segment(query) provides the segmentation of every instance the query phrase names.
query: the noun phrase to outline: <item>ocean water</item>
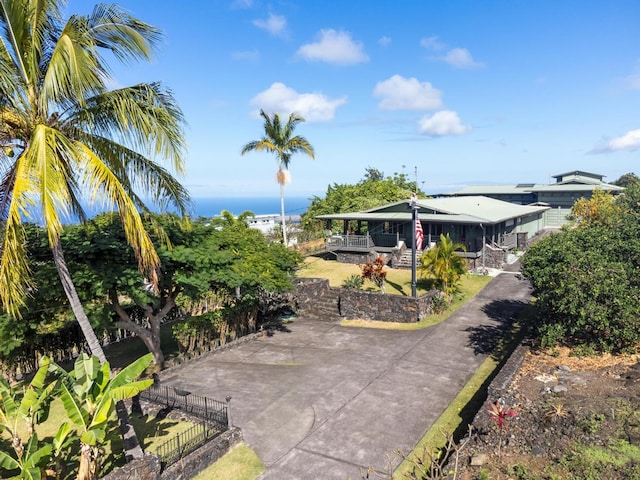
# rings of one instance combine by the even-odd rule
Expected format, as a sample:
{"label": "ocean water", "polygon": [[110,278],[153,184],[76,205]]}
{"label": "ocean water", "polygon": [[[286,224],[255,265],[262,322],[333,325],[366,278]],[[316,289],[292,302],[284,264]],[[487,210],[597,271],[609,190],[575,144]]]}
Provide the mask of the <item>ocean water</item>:
{"label": "ocean water", "polygon": [[[194,210],[194,217],[211,217],[219,215],[222,210],[229,210],[233,215],[238,215],[247,210],[252,212],[256,215],[275,214],[280,214],[280,197],[231,197],[229,198],[193,198]],[[285,216],[295,216],[303,214],[307,209],[311,203],[310,199],[305,197],[285,197]]]}
{"label": "ocean water", "polygon": [[[222,210],[227,210],[236,216],[245,211],[250,211],[257,215],[280,214],[280,197],[231,197],[229,198],[192,198],[193,207],[191,213],[193,218],[219,216]],[[285,216],[294,218],[298,217],[306,211],[311,203],[310,199],[306,197],[285,197]],[[84,205],[86,215],[90,218],[111,209],[100,205]],[[30,209],[29,218],[25,218],[26,221],[35,223],[39,225],[43,225],[40,209],[35,207]],[[63,223],[70,224],[78,222],[77,217],[63,218]]]}

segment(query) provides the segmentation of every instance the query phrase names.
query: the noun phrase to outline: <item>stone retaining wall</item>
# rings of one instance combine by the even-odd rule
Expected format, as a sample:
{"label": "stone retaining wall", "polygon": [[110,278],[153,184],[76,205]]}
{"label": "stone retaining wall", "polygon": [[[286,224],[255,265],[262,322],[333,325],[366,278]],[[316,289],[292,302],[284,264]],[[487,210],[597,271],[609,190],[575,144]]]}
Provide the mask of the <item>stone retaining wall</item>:
{"label": "stone retaining wall", "polygon": [[294,280],[295,290],[293,294],[294,300],[296,304],[296,309],[299,314],[311,313],[317,303],[329,295],[330,289],[329,282],[327,279],[317,278],[298,278]]}
{"label": "stone retaining wall", "polygon": [[405,323],[414,323],[424,318],[432,313],[433,297],[439,293],[435,291],[431,291],[416,298],[398,295],[391,295],[352,289],[342,289],[340,296],[340,315],[352,319],[364,319]]}
{"label": "stone retaining wall", "polygon": [[414,323],[432,314],[433,297],[439,294],[434,290],[415,298],[406,296],[382,294],[377,292],[370,292],[354,289],[349,289],[330,287],[328,280],[319,278],[295,279],[295,296],[299,314],[311,313],[324,299],[329,297],[338,299],[336,303],[338,308],[335,314],[351,319],[363,319],[407,323]]}
{"label": "stone retaining wall", "polygon": [[488,244],[485,248],[485,268],[492,268],[501,269],[506,262],[507,252],[501,249],[495,248],[491,248]]}

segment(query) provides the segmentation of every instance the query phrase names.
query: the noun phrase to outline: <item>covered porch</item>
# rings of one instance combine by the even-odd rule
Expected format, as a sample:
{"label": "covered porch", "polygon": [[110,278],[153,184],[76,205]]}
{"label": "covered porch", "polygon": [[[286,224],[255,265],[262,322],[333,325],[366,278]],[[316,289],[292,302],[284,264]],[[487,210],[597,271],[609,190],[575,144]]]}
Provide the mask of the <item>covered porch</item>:
{"label": "covered porch", "polygon": [[[542,214],[548,207],[519,206],[485,197],[461,199],[427,199],[419,201],[418,217],[422,227],[424,240],[421,246],[424,252],[439,243],[441,234],[448,235],[454,242],[464,244],[466,251],[459,251],[473,265],[477,262],[482,265],[486,264],[484,255],[500,257],[500,252],[508,253],[516,249],[524,249],[528,239],[539,230]],[[386,254],[392,264],[416,244],[409,201],[404,201],[363,212],[323,215],[315,217],[326,222],[326,247],[328,251],[334,253],[339,260],[351,263],[362,263],[368,256]],[[464,210],[474,210],[472,215]],[[464,201],[464,209],[459,204]],[[500,262],[492,259],[491,263]]]}

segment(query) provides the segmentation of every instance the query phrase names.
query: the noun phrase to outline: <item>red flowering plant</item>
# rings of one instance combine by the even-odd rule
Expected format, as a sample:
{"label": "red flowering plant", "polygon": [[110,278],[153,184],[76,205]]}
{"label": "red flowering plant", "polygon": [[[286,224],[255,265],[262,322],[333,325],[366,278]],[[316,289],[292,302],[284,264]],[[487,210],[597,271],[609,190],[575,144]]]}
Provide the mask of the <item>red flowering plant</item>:
{"label": "red flowering plant", "polygon": [[490,415],[490,419],[495,421],[499,431],[498,455],[500,458],[503,431],[508,430],[508,419],[517,416],[517,412],[508,405],[505,409],[505,405],[499,402],[495,402],[490,405],[492,407],[487,411]]}
{"label": "red flowering plant", "polygon": [[381,293],[385,293],[385,283],[387,272],[385,268],[385,261],[382,257],[378,256],[374,261],[360,266],[361,270],[361,274],[363,279],[370,280],[380,289]]}

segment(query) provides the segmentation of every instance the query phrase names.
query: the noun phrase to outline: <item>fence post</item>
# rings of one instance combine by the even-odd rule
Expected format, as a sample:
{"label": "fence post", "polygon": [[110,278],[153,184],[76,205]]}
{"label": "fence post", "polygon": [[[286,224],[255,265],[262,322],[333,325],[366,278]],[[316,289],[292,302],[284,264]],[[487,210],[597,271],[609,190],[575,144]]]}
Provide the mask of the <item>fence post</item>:
{"label": "fence post", "polygon": [[232,398],[231,396],[228,396],[224,399],[226,400],[227,408],[227,424],[230,430],[233,426],[232,419],[230,407],[230,402]]}

